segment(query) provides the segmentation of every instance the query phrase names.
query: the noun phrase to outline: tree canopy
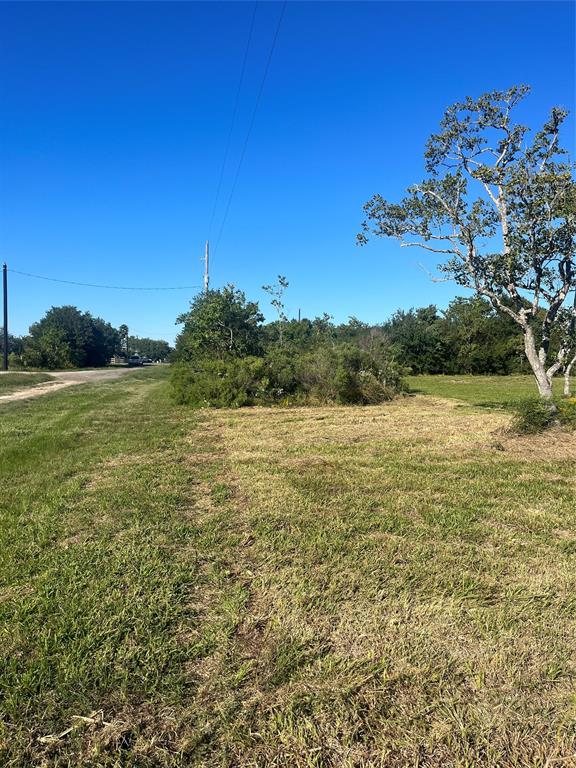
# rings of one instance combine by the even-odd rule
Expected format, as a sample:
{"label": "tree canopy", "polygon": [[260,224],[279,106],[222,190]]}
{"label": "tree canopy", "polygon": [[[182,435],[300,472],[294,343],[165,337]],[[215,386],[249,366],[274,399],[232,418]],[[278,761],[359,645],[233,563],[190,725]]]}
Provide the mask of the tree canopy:
{"label": "tree canopy", "polygon": [[87,312],[82,312],[72,305],[52,307],[39,322],[33,324],[30,328],[29,336],[25,341],[23,356],[25,364],[36,367],[49,368],[96,367],[106,365],[119,344],[118,332],[108,323],[100,318],[96,318]]}
{"label": "tree canopy", "polygon": [[[396,237],[404,247],[418,247],[446,257],[439,267],[445,275],[489,300],[496,310],[509,316],[521,329],[524,339],[524,350],[537,381],[541,396],[552,397],[551,378],[566,362],[570,345],[565,338],[552,356],[551,342],[561,309],[576,286],[576,187],[567,153],[560,145],[560,129],[567,112],[555,106],[541,130],[528,142],[528,128],[512,121],[513,110],[530,89],[526,86],[516,86],[504,91],[495,91],[448,107],[437,133],[430,137],[425,152],[427,179],[409,188],[406,196],[398,203],[390,203],[377,194],[364,207],[366,217],[357,241],[362,245],[371,236]],[[533,331],[536,318],[539,326],[538,339]]]}
{"label": "tree canopy", "polygon": [[208,291],[197,296],[192,303],[188,312],[178,317],[177,322],[185,325],[177,339],[176,346],[176,357],[181,360],[190,360],[207,355],[221,359],[232,357],[241,357],[258,353],[260,341],[259,331],[264,318],[256,302],[247,301],[244,293],[230,284],[221,289]]}

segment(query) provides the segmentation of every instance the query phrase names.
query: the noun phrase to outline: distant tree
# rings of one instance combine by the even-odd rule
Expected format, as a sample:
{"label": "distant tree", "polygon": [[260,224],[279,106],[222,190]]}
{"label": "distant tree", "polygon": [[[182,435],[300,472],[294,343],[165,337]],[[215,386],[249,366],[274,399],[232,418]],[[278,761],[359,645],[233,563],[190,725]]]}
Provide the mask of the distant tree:
{"label": "distant tree", "polygon": [[[523,335],[525,353],[535,376],[540,396],[552,399],[552,378],[565,364],[567,353],[566,338],[552,355],[551,340],[561,309],[576,286],[575,240],[576,236],[576,187],[572,174],[572,167],[559,143],[560,127],[567,114],[563,109],[553,108],[549,119],[529,144],[526,140],[527,127],[512,122],[511,112],[529,90],[525,85],[500,92],[496,91],[455,104],[446,111],[439,133],[430,137],[425,156],[429,179],[410,188],[406,197],[398,204],[393,204],[376,195],[365,206],[366,219],[358,239],[361,245],[372,235],[398,238],[405,247],[416,246],[447,257],[440,269],[450,278],[488,300],[497,311],[507,315],[519,326]],[[539,326],[538,338],[534,330],[535,319]]]}
{"label": "distant tree", "polygon": [[212,290],[198,295],[191,304],[190,310],[178,317],[177,323],[183,323],[184,327],[176,342],[176,357],[180,360],[192,360],[202,357],[221,359],[229,357],[241,357],[256,354],[260,347],[260,328],[263,321],[263,317],[256,302],[248,302],[244,293],[238,290],[231,284],[219,290]]}
{"label": "distant tree", "polygon": [[30,327],[23,356],[25,365],[48,368],[67,368],[106,365],[118,345],[118,333],[111,325],[100,318],[94,318],[88,313],[82,313],[75,306],[52,307],[41,320]]}
{"label": "distant tree", "polygon": [[121,324],[118,329],[118,333],[119,343],[117,351],[119,354],[127,356],[129,355],[129,327],[125,324]]}
{"label": "distant tree", "polygon": [[101,318],[94,318],[88,313],[86,313],[91,329],[91,335],[85,348],[86,358],[86,365],[97,367],[103,366],[108,364],[112,356],[117,349],[119,344],[119,338],[118,331]]}
{"label": "distant tree", "polygon": [[[24,349],[24,338],[10,334],[8,334],[8,353],[11,354],[21,355]],[[4,348],[4,340],[3,329],[4,328],[0,327],[0,356],[4,355],[3,354]]]}
{"label": "distant tree", "polygon": [[444,342],[447,353],[444,373],[493,374],[508,374],[522,369],[522,363],[524,359],[521,334],[518,327],[508,315],[498,313],[486,299],[477,296],[469,298],[458,297],[451,302],[438,321],[436,330]]}
{"label": "distant tree", "polygon": [[144,337],[130,337],[130,348],[142,356],[147,357],[155,361],[165,360],[170,354],[173,351],[168,342]]}
{"label": "distant tree", "polygon": [[289,284],[285,276],[278,275],[278,280],[276,284],[262,286],[262,289],[272,297],[271,304],[275,309],[278,315],[279,345],[283,346],[283,337],[284,325],[288,319],[285,310],[285,306],[283,302],[283,296]]}
{"label": "distant tree", "polygon": [[314,343],[317,344],[328,343],[333,344],[335,340],[335,328],[333,322],[333,316],[325,312],[320,316],[318,316],[312,320],[311,334]]}
{"label": "distant tree", "polygon": [[415,374],[429,373],[433,374],[445,372],[449,353],[446,341],[442,336],[439,324],[441,319],[437,309],[433,304],[429,306],[406,311],[398,310],[382,327],[395,357]]}

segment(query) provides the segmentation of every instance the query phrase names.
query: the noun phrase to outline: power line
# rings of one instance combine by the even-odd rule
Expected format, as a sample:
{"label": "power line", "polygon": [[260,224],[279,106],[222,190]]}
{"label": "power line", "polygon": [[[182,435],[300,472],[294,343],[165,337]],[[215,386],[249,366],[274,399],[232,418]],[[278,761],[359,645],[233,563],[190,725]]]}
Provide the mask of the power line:
{"label": "power line", "polygon": [[241,68],[241,71],[235,98],[234,106],[223,159],[220,171],[215,198],[209,223],[208,232],[208,240],[209,240],[220,195],[225,169],[228,159],[233,131],[238,111],[241,90],[243,84],[247,61],[254,28],[255,21],[258,2],[255,2],[252,14],[248,37]]}
{"label": "power line", "polygon": [[9,272],[23,276],[53,282],[93,288],[115,290],[138,291],[164,291],[200,289],[200,285],[158,287],[119,286],[115,285],[96,284],[53,278],[16,270],[9,268]]}
{"label": "power line", "polygon": [[276,44],[288,0],[284,0],[276,27],[273,39],[264,70],[257,97],[252,114],[251,119],[245,139],[229,196],[220,228],[214,252],[217,250],[222,236],[241,169],[252,130],[254,125],[257,112],[263,93],[265,83]]}

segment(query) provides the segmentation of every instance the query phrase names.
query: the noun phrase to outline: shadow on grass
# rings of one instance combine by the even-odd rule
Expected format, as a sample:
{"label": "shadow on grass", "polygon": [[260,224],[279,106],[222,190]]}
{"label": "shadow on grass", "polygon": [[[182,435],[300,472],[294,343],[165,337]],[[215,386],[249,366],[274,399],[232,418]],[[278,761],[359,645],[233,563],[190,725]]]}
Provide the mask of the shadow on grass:
{"label": "shadow on grass", "polygon": [[515,410],[518,405],[518,401],[482,401],[480,402],[474,402],[470,404],[476,407],[487,409],[506,410]]}

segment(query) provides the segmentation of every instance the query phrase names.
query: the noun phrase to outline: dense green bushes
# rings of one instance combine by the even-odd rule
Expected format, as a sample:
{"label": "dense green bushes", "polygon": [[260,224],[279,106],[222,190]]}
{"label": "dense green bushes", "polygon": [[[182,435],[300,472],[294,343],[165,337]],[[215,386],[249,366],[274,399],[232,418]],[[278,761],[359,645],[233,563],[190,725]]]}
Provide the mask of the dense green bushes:
{"label": "dense green bushes", "polygon": [[239,407],[247,405],[353,403],[365,404],[382,402],[391,399],[401,388],[402,369],[392,359],[380,339],[364,348],[358,340],[337,340],[334,335],[335,328],[327,316],[310,321],[287,321],[282,310],[279,321],[265,326],[257,304],[247,300],[244,294],[230,285],[220,290],[209,291],[195,298],[188,313],[178,319],[185,324],[176,344],[176,362],[172,369],[171,386],[173,397],[178,403],[201,407]]}
{"label": "dense green bushes", "polygon": [[390,399],[402,389],[401,370],[394,362],[381,359],[352,345],[341,345],[333,348],[322,347],[300,354],[277,348],[261,358],[253,356],[220,360],[205,358],[192,362],[181,362],[174,365],[171,378],[171,389],[176,402],[197,407],[240,407],[245,405],[354,403],[363,404],[376,404]]}
{"label": "dense green bushes", "polygon": [[572,430],[576,429],[576,398],[570,398],[551,403],[539,398],[530,398],[522,402],[516,407],[516,411],[512,426],[512,431],[521,434],[536,434],[558,425]]}

